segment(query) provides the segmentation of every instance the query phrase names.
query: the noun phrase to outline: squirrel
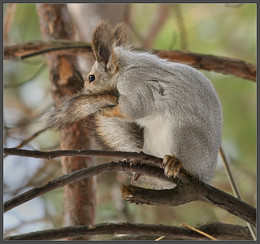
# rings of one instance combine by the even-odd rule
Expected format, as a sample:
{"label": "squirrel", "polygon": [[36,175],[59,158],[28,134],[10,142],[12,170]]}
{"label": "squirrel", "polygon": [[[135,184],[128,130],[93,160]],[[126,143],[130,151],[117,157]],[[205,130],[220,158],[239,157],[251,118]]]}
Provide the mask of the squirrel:
{"label": "squirrel", "polygon": [[214,174],[221,142],[223,117],[221,103],[211,82],[205,75],[190,66],[165,60],[151,53],[133,50],[128,45],[127,31],[123,23],[118,23],[114,29],[105,21],[101,21],[97,26],[93,34],[92,43],[93,52],[96,59],[87,77],[82,91],[66,100],[61,106],[47,114],[49,128],[61,129],[92,115],[95,134],[103,148],[112,150],[144,152],[159,157],[163,157],[164,171],[166,176],[171,177],[177,175],[182,166],[190,173],[197,176],[206,183],[210,183]]}

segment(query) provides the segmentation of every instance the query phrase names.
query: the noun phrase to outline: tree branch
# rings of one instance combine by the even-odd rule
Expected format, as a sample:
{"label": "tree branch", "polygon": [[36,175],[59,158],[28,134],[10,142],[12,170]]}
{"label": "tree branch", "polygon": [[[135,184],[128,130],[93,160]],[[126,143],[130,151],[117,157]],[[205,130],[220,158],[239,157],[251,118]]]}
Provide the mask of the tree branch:
{"label": "tree branch", "polygon": [[[225,74],[234,75],[234,76],[255,81],[256,81],[256,65],[237,59],[225,57],[210,55],[200,54],[188,52],[177,51],[159,50],[152,50],[154,54],[155,54],[162,58],[168,59],[169,61],[183,63],[199,69],[217,72]],[[5,60],[17,58],[23,59],[37,55],[52,52],[56,54],[87,55],[92,54],[91,45],[87,43],[82,42],[66,41],[56,41],[54,42],[36,42],[5,46],[4,51],[4,58]],[[147,51],[149,50],[139,49],[142,51]]]}
{"label": "tree branch", "polygon": [[180,4],[176,3],[177,4],[173,4],[172,9],[173,9],[176,20],[176,23],[179,30],[179,33],[181,41],[181,49],[186,51],[187,49],[188,51],[188,41],[186,29],[184,19],[182,13],[182,8]]}
{"label": "tree branch", "polygon": [[256,209],[248,204],[222,191],[199,180],[194,180],[188,184],[182,184],[172,189],[159,190],[147,189],[135,186],[122,186],[121,189],[123,197],[127,200],[134,203],[139,204],[159,205],[176,206],[193,201],[198,201],[198,200],[206,202],[223,209],[236,216],[244,220],[250,222],[254,226],[256,226]]}
{"label": "tree branch", "polygon": [[[77,237],[86,235],[123,234],[136,234],[162,236],[171,237],[172,240],[178,240],[182,239],[191,240],[208,240],[208,238],[190,229],[185,227],[181,227],[161,225],[136,224],[126,223],[120,223],[116,224],[112,223],[102,223],[104,224],[79,226],[71,227],[73,226],[56,229],[51,229],[42,231],[38,231],[19,235],[5,237],[4,240],[48,240],[59,239],[69,237]],[[210,223],[198,227],[198,229],[211,235],[220,240],[252,240],[250,233],[246,227],[235,225],[219,223]]]}
{"label": "tree branch", "polygon": [[27,157],[40,158],[47,159],[51,159],[63,156],[94,156],[109,157],[113,157],[131,159],[139,159],[139,160],[152,162],[158,165],[160,165],[162,159],[155,156],[149,155],[142,152],[130,152],[116,151],[94,150],[65,150],[45,151],[31,150],[12,148],[4,148],[4,154],[6,155],[10,155]]}
{"label": "tree branch", "polygon": [[[169,190],[159,190],[145,189],[134,186],[123,186],[122,191],[123,197],[132,202],[139,203],[144,203],[154,205],[164,205],[175,206],[189,202],[199,200],[204,201],[221,208],[249,222],[255,226],[256,224],[256,209],[244,202],[218,189],[203,182],[196,178],[192,177],[182,168],[178,176],[181,181],[181,183],[175,178],[167,178],[164,174],[163,170],[158,167],[145,164],[144,163],[132,165],[131,162],[125,161],[121,161],[117,162],[112,162],[90,167],[70,173],[59,178],[55,179],[40,187],[32,189],[4,203],[4,212],[9,210],[42,194],[57,188],[62,187],[73,182],[81,180],[91,176],[107,172],[116,171],[124,171],[141,173],[165,180],[177,184],[177,187]],[[133,158],[142,160],[143,162],[150,158],[152,163],[162,166],[162,159],[142,153],[130,152],[115,152],[87,150],[75,150],[77,151],[64,150],[64,156],[102,156],[112,156],[126,158]],[[12,148],[12,149],[5,148],[4,153],[35,157],[51,158],[63,155],[62,154],[62,150],[49,152],[32,151]]]}
{"label": "tree branch", "polygon": [[154,15],[154,17],[147,29],[148,29],[147,32],[143,38],[142,42],[142,46],[146,48],[151,48],[161,29],[168,19],[170,14],[170,4],[159,4],[157,7],[157,11]]}
{"label": "tree branch", "polygon": [[210,55],[200,54],[188,52],[176,51],[171,51],[164,50],[160,51],[154,51],[159,57],[168,59],[170,61],[174,62],[178,62],[189,65],[198,69],[204,69],[202,70],[212,71],[224,74],[227,74],[242,78],[251,80],[256,82],[256,65],[246,62],[242,60],[226,57]]}
{"label": "tree branch", "polygon": [[14,148],[18,149],[21,148],[26,145],[31,141],[36,138],[36,137],[40,135],[48,129],[46,128],[39,130],[34,133],[34,134],[27,138],[22,141],[19,145]]}
{"label": "tree branch", "polygon": [[3,37],[4,44],[5,42],[6,44],[9,40],[9,33],[11,32],[10,30],[12,25],[16,10],[17,4],[13,3],[8,3],[7,5],[5,14],[4,19]]}

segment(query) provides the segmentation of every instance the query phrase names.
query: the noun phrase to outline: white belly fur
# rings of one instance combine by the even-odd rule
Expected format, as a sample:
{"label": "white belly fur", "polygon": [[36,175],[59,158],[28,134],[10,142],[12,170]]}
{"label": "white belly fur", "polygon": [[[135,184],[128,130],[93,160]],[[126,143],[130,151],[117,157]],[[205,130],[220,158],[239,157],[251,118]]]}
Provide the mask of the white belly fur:
{"label": "white belly fur", "polygon": [[172,149],[173,143],[173,136],[174,118],[168,114],[163,114],[159,116],[151,116],[144,118],[141,119],[137,121],[143,128],[144,126],[144,143],[143,150],[145,153],[153,155],[158,157],[162,157],[167,154],[173,155],[173,147]]}

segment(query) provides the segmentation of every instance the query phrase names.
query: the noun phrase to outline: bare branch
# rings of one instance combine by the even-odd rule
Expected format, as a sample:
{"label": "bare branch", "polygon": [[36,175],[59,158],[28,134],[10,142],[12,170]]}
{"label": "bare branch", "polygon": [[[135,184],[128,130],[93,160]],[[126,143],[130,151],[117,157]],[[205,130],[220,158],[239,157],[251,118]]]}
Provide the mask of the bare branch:
{"label": "bare branch", "polygon": [[[164,205],[175,206],[189,202],[199,200],[204,201],[221,208],[249,222],[255,226],[256,224],[256,209],[242,201],[218,189],[203,182],[196,178],[192,177],[182,168],[178,176],[181,181],[181,183],[176,178],[168,178],[163,174],[163,169],[142,163],[142,164],[131,165],[131,162],[125,161],[121,161],[117,162],[112,162],[91,167],[73,172],[51,181],[41,187],[35,188],[28,191],[8,201],[4,205],[4,210],[5,212],[44,193],[91,176],[107,172],[116,171],[124,171],[141,173],[162,179],[177,184],[177,187],[169,190],[159,190],[145,189],[134,186],[128,186],[122,188],[123,197],[132,202],[159,205]],[[136,158],[145,161],[150,158],[152,163],[162,166],[162,159],[142,153],[130,152],[113,152],[105,151],[83,150],[78,150],[74,151],[64,150],[64,156],[102,156],[110,156],[126,158]],[[4,153],[13,154],[27,156],[50,158],[61,156],[63,151],[45,152],[16,149],[9,149],[5,148]]]}
{"label": "bare branch", "polygon": [[[237,59],[225,57],[210,55],[200,54],[188,52],[177,51],[157,50],[152,50],[155,54],[170,61],[183,63],[199,69],[217,72],[225,74],[229,74],[238,77],[251,80],[256,82],[256,65]],[[58,41],[54,42],[37,42],[14,45],[6,46],[4,49],[4,60],[18,58],[22,59],[50,52],[57,54],[85,55],[92,54],[91,45],[87,43],[78,42],[62,41]],[[148,50],[139,49],[142,51],[146,51]]]}
{"label": "bare branch", "polygon": [[157,8],[157,12],[155,13],[154,18],[151,22],[150,27],[149,25],[148,30],[143,39],[143,46],[146,48],[151,48],[158,34],[167,20],[168,20],[170,12],[170,5],[168,4],[159,4]]}
{"label": "bare branch", "polygon": [[160,165],[162,159],[155,156],[149,155],[142,152],[131,152],[115,151],[93,150],[65,150],[45,151],[31,150],[12,148],[4,148],[4,154],[7,155],[11,155],[27,157],[40,158],[47,159],[51,159],[63,156],[94,156],[109,157],[113,157],[131,159],[138,159],[144,161],[149,161],[154,163]]}
{"label": "bare branch", "polygon": [[186,51],[187,49],[188,51],[188,41],[186,29],[184,21],[182,14],[181,5],[177,3],[173,5],[173,10],[175,15],[176,21],[177,26],[179,30],[181,41],[181,49]]}
{"label": "bare branch", "polygon": [[[229,166],[229,163],[225,153],[222,147],[220,147],[220,152],[219,152],[222,159],[223,164],[231,186],[233,193],[238,199],[242,200],[241,196],[239,192],[233,176]],[[255,241],[256,239],[256,232],[252,225],[249,223],[247,223],[249,229],[254,239]]]}
{"label": "bare branch", "polygon": [[179,185],[175,188],[171,189],[160,190],[146,189],[140,187],[132,186],[123,186],[121,189],[124,198],[129,201],[138,204],[161,205],[173,206],[177,206],[188,202],[200,200],[209,203],[225,210],[232,214],[237,216],[244,220],[250,222],[254,227],[256,224],[256,209],[248,204],[220,190],[201,181],[194,180],[189,184],[185,184]]}
{"label": "bare branch", "polygon": [[[79,226],[71,227],[73,226],[56,229],[51,229],[42,231],[38,231],[19,235],[11,236],[6,237],[5,240],[48,240],[59,239],[69,237],[77,237],[86,235],[121,234],[134,234],[151,235],[171,237],[167,239],[178,240],[182,239],[191,240],[208,240],[208,238],[190,229],[185,227],[181,227],[161,225],[136,224],[126,223],[120,223],[116,224],[110,223],[102,223],[104,224],[92,225]],[[199,230],[206,232],[211,235],[220,240],[250,240],[252,239],[248,230],[246,227],[235,225],[219,223],[210,223],[198,227]]]}
{"label": "bare branch", "polygon": [[40,129],[42,130],[37,131],[32,135],[29,137],[25,139],[17,146],[14,148],[18,149],[26,145],[32,140],[34,139],[41,134],[47,130],[47,128],[43,128],[45,129]]}
{"label": "bare branch", "polygon": [[4,43],[7,43],[9,40],[9,36],[8,36],[10,32],[11,26],[13,22],[14,17],[16,10],[17,4],[13,3],[8,3],[7,6],[4,18],[4,24],[3,33],[3,37]]}

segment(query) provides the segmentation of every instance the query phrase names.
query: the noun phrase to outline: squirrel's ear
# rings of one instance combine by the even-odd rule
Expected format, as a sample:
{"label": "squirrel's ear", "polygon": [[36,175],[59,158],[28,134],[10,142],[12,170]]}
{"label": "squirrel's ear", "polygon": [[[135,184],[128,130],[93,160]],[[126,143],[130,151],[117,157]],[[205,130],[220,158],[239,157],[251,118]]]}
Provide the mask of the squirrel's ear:
{"label": "squirrel's ear", "polygon": [[92,41],[92,48],[97,61],[99,62],[103,62],[106,64],[107,64],[112,53],[113,37],[113,31],[109,24],[108,25],[107,21],[102,21],[96,28],[93,34]]}
{"label": "squirrel's ear", "polygon": [[106,66],[107,70],[111,75],[115,74],[118,70],[119,64],[118,58],[116,56],[114,52],[113,51]]}
{"label": "squirrel's ear", "polygon": [[116,25],[113,31],[113,35],[114,45],[117,46],[127,46],[128,44],[128,34],[126,25],[124,23],[120,23]]}

